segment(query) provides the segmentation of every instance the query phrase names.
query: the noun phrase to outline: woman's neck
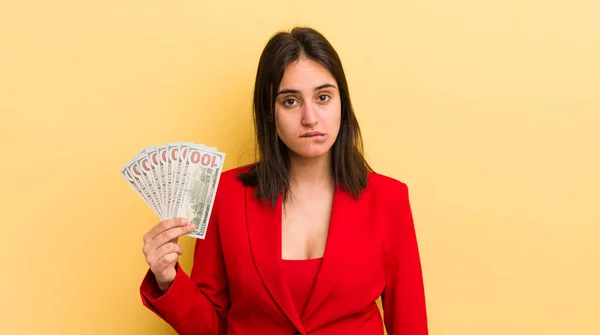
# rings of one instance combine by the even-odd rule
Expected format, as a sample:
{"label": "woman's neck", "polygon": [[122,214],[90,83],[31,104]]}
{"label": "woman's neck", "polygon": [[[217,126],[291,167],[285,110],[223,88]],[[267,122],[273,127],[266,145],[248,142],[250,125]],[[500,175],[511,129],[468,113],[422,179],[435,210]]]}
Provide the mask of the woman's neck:
{"label": "woman's neck", "polygon": [[307,159],[293,155],[290,155],[289,177],[292,194],[295,190],[302,191],[308,189],[312,189],[333,186],[333,176],[331,170],[331,157],[329,153],[320,157]]}

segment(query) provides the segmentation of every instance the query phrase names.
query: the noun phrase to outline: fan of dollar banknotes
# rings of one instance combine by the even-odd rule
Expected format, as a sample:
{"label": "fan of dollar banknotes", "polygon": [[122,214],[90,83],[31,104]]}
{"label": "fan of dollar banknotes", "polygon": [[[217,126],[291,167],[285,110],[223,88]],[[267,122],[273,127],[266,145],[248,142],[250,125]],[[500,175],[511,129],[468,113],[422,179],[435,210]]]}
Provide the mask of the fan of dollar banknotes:
{"label": "fan of dollar banknotes", "polygon": [[204,239],[206,233],[211,212],[225,157],[225,153],[219,152],[216,148],[194,143],[177,142],[143,149],[121,169],[121,174],[145,202],[161,220],[165,220],[178,217],[187,219],[196,226],[196,230],[186,235],[197,238]]}

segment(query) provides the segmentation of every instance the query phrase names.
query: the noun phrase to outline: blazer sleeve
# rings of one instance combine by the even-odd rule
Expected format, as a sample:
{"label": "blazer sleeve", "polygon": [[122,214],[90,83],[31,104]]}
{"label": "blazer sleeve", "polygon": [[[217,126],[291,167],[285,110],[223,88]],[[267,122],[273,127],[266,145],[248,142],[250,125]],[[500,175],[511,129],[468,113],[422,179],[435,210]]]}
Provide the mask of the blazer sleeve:
{"label": "blazer sleeve", "polygon": [[225,267],[219,235],[219,227],[214,207],[204,240],[197,239],[195,243],[193,265],[190,277],[177,265],[176,277],[170,288],[163,294],[159,290],[152,272],[148,271],[141,285],[140,290],[143,304],[172,326],[178,334],[187,335],[220,335],[225,334],[226,324],[226,316],[229,304]]}
{"label": "blazer sleeve", "polygon": [[385,327],[389,335],[428,335],[428,330],[423,279],[419,252],[408,193],[408,187],[400,182],[400,188],[395,190],[395,194],[389,197],[395,201],[393,205],[392,216],[389,221],[388,232],[384,243],[386,258],[386,286],[382,295],[382,301]]}

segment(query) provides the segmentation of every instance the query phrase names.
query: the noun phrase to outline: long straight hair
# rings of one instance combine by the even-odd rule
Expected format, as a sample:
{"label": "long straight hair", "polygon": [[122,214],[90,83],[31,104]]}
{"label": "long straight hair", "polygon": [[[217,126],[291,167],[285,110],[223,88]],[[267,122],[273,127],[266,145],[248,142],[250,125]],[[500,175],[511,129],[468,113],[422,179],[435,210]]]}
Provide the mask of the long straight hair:
{"label": "long straight hair", "polygon": [[266,45],[260,57],[256,77],[253,98],[253,110],[258,160],[248,171],[240,173],[238,177],[245,186],[256,187],[255,194],[263,203],[271,199],[273,207],[279,194],[286,200],[290,190],[288,169],[290,162],[287,148],[277,134],[274,114],[276,94],[285,71],[288,65],[303,56],[318,62],[330,72],[338,84],[341,102],[341,119],[339,133],[331,149],[331,172],[336,186],[358,197],[367,184],[368,172],[372,170],[363,156],[363,144],[360,129],[351,103],[348,86],[340,58],[335,50],[325,37],[316,30],[305,27],[297,27],[288,32],[279,32],[272,36]]}

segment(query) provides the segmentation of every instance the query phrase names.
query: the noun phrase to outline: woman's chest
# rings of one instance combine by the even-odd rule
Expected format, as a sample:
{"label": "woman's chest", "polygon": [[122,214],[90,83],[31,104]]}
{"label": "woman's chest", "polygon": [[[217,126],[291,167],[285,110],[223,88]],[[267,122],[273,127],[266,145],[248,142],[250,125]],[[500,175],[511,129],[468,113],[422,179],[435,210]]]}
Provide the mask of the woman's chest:
{"label": "woman's chest", "polygon": [[[348,295],[355,296],[358,289],[368,296],[376,298],[385,285],[385,274],[383,248],[383,239],[387,217],[366,203],[355,203],[354,206],[332,206],[329,221],[323,240],[323,262],[316,281],[329,288],[328,294],[334,299],[348,299]],[[294,234],[285,234],[283,217],[279,207],[259,213],[252,213],[247,206],[237,206],[219,214],[220,238],[232,296],[244,296],[245,300],[260,300],[264,296],[265,284],[270,285],[283,282],[282,261],[285,256],[285,240],[302,241],[303,235],[295,239]]]}
{"label": "woman's chest", "polygon": [[331,212],[332,196],[327,195],[300,199],[294,198],[282,205],[281,222],[281,240],[282,258],[295,260],[302,259],[310,259],[323,257],[329,232]]}

